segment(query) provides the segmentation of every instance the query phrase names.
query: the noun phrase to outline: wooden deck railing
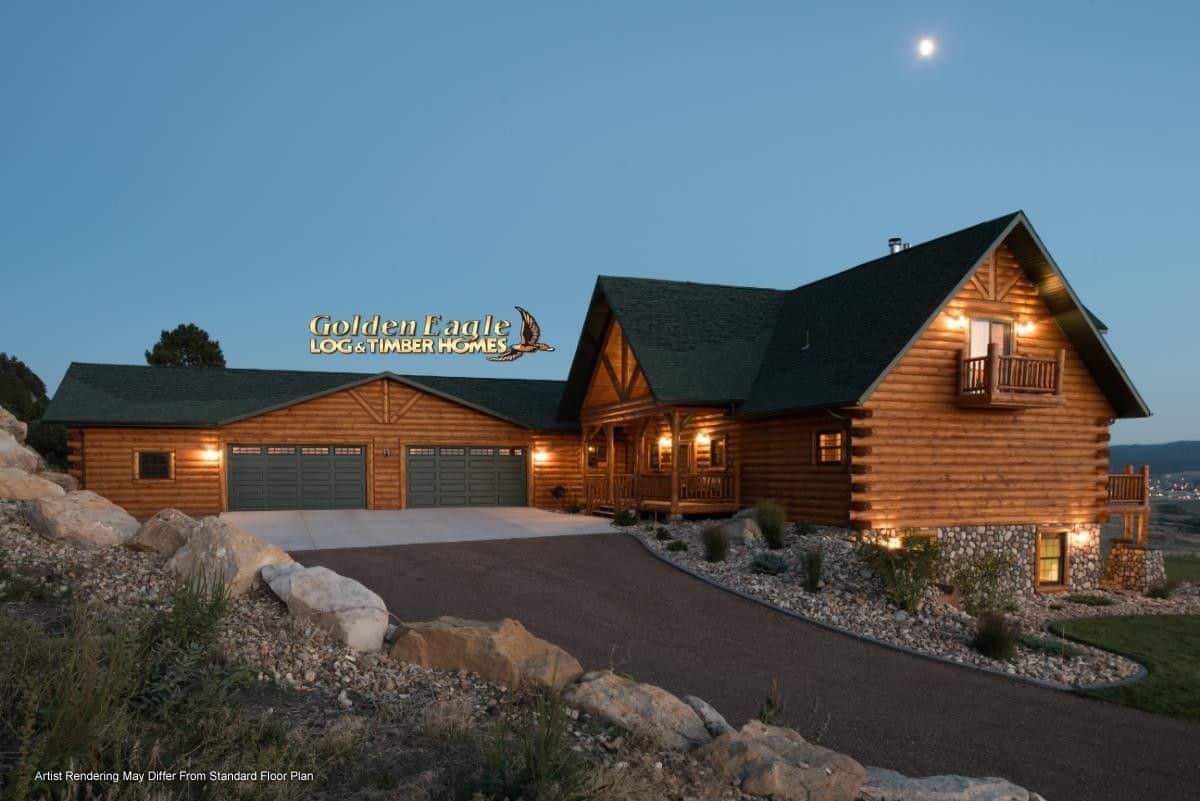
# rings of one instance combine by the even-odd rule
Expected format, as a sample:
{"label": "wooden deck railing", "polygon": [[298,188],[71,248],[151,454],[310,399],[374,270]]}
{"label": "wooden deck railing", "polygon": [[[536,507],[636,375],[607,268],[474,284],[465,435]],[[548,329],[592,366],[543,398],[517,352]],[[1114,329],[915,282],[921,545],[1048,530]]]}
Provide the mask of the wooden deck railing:
{"label": "wooden deck railing", "polygon": [[1150,475],[1149,466],[1143,466],[1139,472],[1134,472],[1132,465],[1126,467],[1126,472],[1118,474],[1109,474],[1108,479],[1108,502],[1111,507],[1138,508],[1148,507],[1149,501]]}
{"label": "wooden deck railing", "polygon": [[[609,476],[605,473],[588,473],[584,480],[584,497],[586,508],[632,508],[642,501],[671,501],[671,473],[641,473],[636,478],[631,474],[617,474],[613,475],[611,491],[609,485]],[[684,473],[679,476],[679,501],[735,501],[738,496],[738,475],[735,470],[718,473]]]}
{"label": "wooden deck railing", "polygon": [[731,499],[735,497],[734,486],[734,475],[730,473],[717,473],[713,474],[688,474],[680,477],[680,500],[716,500]]}
{"label": "wooden deck railing", "polygon": [[991,343],[986,356],[970,358],[961,350],[958,358],[958,392],[960,401],[970,405],[990,405],[1007,407],[1055,402],[1061,398],[1063,373],[1065,364],[1065,350],[1059,350],[1054,359],[1036,358],[1023,355],[1000,355],[997,344]]}

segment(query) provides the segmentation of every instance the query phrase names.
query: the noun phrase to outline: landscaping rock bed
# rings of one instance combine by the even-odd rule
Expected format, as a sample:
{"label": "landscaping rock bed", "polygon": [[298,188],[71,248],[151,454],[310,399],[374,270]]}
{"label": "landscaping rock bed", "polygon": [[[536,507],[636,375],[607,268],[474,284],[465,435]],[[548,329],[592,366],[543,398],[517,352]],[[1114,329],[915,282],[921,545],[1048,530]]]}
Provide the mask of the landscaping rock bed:
{"label": "landscaping rock bed", "polygon": [[[713,581],[794,612],[815,621],[934,656],[1067,687],[1078,687],[1118,681],[1135,676],[1141,668],[1131,660],[1091,647],[1080,648],[1074,658],[1020,646],[1012,660],[988,659],[970,645],[976,629],[976,618],[944,601],[936,587],[928,589],[922,609],[914,614],[898,609],[886,599],[880,582],[858,555],[858,544],[851,539],[851,531],[814,526],[809,534],[787,533],[783,550],[765,551],[785,560],[789,569],[778,576],[753,570],[755,556],[764,552],[763,546],[733,544],[725,561],[706,562],[701,534],[713,521],[684,521],[657,524],[628,529],[654,552]],[[1185,584],[1170,599],[1154,599],[1128,592],[1090,591],[1086,594],[1110,599],[1113,604],[1098,607],[1069,601],[1070,595],[1052,594],[1017,595],[1014,599],[1018,606],[1012,613],[1025,633],[1040,634],[1050,622],[1078,617],[1102,615],[1200,613],[1200,587]],[[823,556],[821,588],[816,593],[806,591],[802,585],[804,553],[811,548],[820,548]]]}

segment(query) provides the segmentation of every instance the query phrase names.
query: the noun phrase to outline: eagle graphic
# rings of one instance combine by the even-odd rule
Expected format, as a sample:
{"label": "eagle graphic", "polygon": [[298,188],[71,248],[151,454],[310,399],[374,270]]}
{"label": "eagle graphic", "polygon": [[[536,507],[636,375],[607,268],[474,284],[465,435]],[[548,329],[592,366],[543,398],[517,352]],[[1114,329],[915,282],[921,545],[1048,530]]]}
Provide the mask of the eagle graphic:
{"label": "eagle graphic", "polygon": [[526,353],[537,351],[555,351],[554,347],[540,342],[540,328],[536,320],[530,312],[519,306],[514,306],[522,317],[521,339],[519,343],[509,346],[505,352],[497,356],[487,357],[488,361],[514,361]]}

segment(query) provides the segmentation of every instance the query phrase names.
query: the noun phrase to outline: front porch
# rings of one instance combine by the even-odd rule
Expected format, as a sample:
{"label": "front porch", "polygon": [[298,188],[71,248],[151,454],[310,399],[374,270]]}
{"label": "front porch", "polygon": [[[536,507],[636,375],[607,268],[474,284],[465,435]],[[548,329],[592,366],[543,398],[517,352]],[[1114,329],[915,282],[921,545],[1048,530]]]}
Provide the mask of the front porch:
{"label": "front porch", "polygon": [[584,425],[582,455],[584,478],[584,507],[589,511],[614,514],[625,509],[680,515],[732,513],[741,507],[740,468],[732,456],[726,415],[720,410],[660,407],[656,404],[637,412]]}

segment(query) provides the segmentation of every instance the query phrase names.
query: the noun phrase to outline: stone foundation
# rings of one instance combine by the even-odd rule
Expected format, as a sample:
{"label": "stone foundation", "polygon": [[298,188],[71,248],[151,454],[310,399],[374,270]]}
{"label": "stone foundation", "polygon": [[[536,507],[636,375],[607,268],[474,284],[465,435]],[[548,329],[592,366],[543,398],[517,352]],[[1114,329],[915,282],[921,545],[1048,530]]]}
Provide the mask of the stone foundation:
{"label": "stone foundation", "polygon": [[1071,528],[1067,537],[1068,559],[1068,583],[1072,589],[1095,589],[1100,583],[1101,571],[1099,526],[1091,525],[1078,527],[1052,524],[947,527],[913,530],[879,529],[863,532],[862,541],[894,546],[907,535],[934,535],[940,547],[938,581],[949,585],[959,569],[984,553],[997,553],[1009,557],[1010,566],[1002,581],[1006,590],[1017,596],[1033,593],[1036,589],[1034,573],[1036,558],[1038,528]]}
{"label": "stone foundation", "polygon": [[1156,584],[1164,583],[1166,579],[1165,565],[1162,550],[1151,549],[1125,541],[1118,540],[1113,543],[1104,570],[1103,581],[1106,586],[1143,593]]}

